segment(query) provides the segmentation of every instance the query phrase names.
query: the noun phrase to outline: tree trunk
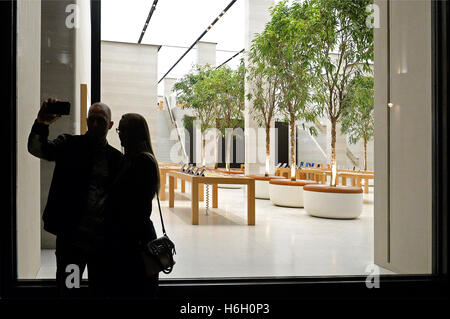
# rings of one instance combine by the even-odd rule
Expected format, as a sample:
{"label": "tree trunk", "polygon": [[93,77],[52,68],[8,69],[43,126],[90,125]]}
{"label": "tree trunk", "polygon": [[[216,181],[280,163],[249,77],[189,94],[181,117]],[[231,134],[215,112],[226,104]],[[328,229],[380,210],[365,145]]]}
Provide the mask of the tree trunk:
{"label": "tree trunk", "polygon": [[331,182],[330,186],[336,186],[337,173],[336,160],[336,120],[331,120]]}
{"label": "tree trunk", "polygon": [[291,170],[291,180],[294,181],[296,180],[296,173],[295,175],[296,170],[295,151],[295,119],[293,118],[291,118],[290,125],[291,146],[291,158],[290,162]]}
{"label": "tree trunk", "polygon": [[218,131],[217,133],[217,128],[219,125],[217,118],[215,122],[216,127],[215,138],[215,152],[214,157],[215,155],[215,161],[214,168],[216,169],[218,168],[219,158],[219,138],[221,138],[221,135]]}
{"label": "tree trunk", "polygon": [[202,167],[205,167],[206,163],[206,139],[204,135],[202,135]]}
{"label": "tree trunk", "polygon": [[367,171],[367,139],[364,139],[364,170]]}
{"label": "tree trunk", "polygon": [[232,136],[233,136],[231,132],[228,133],[228,135],[226,131],[225,135],[226,141],[226,170],[229,171],[230,169],[230,164],[231,146]]}
{"label": "tree trunk", "polygon": [[269,176],[270,172],[270,125],[266,126],[266,155],[265,172],[265,176]]}

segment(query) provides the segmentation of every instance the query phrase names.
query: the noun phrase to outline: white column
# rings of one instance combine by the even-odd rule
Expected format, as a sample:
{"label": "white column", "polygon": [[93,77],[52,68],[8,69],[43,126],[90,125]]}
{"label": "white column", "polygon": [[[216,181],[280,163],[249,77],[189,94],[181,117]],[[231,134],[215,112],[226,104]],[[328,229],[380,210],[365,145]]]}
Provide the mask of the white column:
{"label": "white column", "polygon": [[[245,99],[245,109],[244,113],[245,125],[245,174],[263,174],[265,168],[264,155],[261,162],[261,156],[258,156],[258,152],[263,151],[265,155],[265,138],[257,138],[258,131],[265,135],[264,129],[258,130],[259,127],[257,123],[253,118],[251,111],[253,103],[247,99]],[[263,31],[266,23],[270,20],[270,15],[269,8],[274,4],[274,0],[246,0],[245,5],[245,51],[248,52],[255,34]],[[273,167],[275,160],[275,154],[274,149],[275,142],[274,134],[272,134],[271,143],[271,172],[273,171]],[[245,84],[246,95],[249,91],[250,84],[246,79]],[[245,62],[248,66],[248,61]]]}
{"label": "white column", "polygon": [[172,92],[172,90],[177,80],[178,79],[172,78],[164,78],[164,95],[168,97],[172,112],[178,127],[182,142],[186,151],[186,155],[189,157],[190,153],[189,144],[189,133],[184,127],[184,118],[187,114],[187,116],[194,116],[192,109],[184,109],[180,106],[178,104],[175,92]]}
{"label": "white column", "polygon": [[[164,130],[163,126],[166,126],[165,130],[167,131],[166,136],[159,134],[159,143],[170,145],[170,147],[166,147],[166,161],[178,163],[178,159],[183,158],[182,146],[186,149],[185,133],[183,119],[185,114],[188,114],[188,110],[184,110],[180,107],[177,106],[176,93],[172,91],[177,79],[175,78],[169,78],[165,77],[163,81],[164,85],[164,97],[166,97],[169,103],[168,106],[166,104],[166,100],[164,99],[164,110],[158,111],[158,117],[164,120],[158,122],[163,131]],[[178,131],[175,130],[175,126],[171,122],[166,107],[171,107],[170,108],[177,125]],[[178,133],[179,132],[183,146],[178,144]],[[176,157],[172,156],[172,152],[178,154]],[[178,151],[172,148],[174,145]]]}
{"label": "white column", "polygon": [[17,213],[17,247],[18,279],[34,279],[39,271],[41,247],[40,228],[40,160],[27,152],[27,142],[29,133],[39,108],[40,95],[41,33],[41,1],[17,1],[17,27],[18,31],[17,46],[17,197],[16,201]]}
{"label": "white column", "polygon": [[[168,97],[167,98],[169,101],[171,109],[172,107],[173,109],[176,105],[175,93],[173,92],[172,91],[173,88],[175,83],[176,83],[177,79],[173,78],[167,78],[167,77],[163,79],[164,85],[164,97]],[[166,103],[165,99],[164,101],[164,105]]]}
{"label": "white column", "polygon": [[204,65],[208,64],[212,66],[216,66],[216,49],[217,43],[209,42],[205,42],[199,41],[197,44],[197,51],[196,64],[200,65]]}
{"label": "white column", "polygon": [[[216,51],[217,43],[209,42],[205,42],[199,41],[197,44],[197,54],[196,63],[203,66],[207,64],[213,67],[217,66],[216,65]],[[209,132],[208,134],[206,130],[207,135],[206,136],[212,140],[209,141],[214,141],[218,137],[216,132]],[[213,166],[214,160],[206,160],[206,166]],[[207,149],[215,154],[216,151],[216,147],[214,142],[214,149]],[[207,157],[208,159],[214,158],[214,156],[210,156],[209,153]],[[196,146],[196,141],[198,140],[194,138],[194,149]],[[207,142],[208,144],[208,139]]]}

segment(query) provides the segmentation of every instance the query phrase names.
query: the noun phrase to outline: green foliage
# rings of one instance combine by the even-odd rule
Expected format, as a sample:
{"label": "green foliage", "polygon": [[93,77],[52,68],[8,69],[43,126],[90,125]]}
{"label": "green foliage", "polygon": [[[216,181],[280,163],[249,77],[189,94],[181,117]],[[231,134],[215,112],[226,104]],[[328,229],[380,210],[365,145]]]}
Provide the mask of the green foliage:
{"label": "green foliage", "polygon": [[312,83],[314,87],[314,100],[317,104],[319,109],[325,113],[332,122],[337,122],[346,106],[343,102],[347,93],[348,85],[352,78],[364,72],[371,73],[370,63],[373,59],[373,30],[366,25],[366,20],[370,12],[366,12],[366,7],[374,2],[370,0],[311,0],[310,4],[313,22],[315,26],[314,39],[314,75]]}
{"label": "green foliage", "polygon": [[278,106],[280,111],[290,122],[301,119],[305,121],[314,121],[317,115],[316,110],[309,108],[308,103],[310,99],[309,92],[310,83],[312,79],[311,65],[315,50],[313,43],[314,25],[311,19],[311,7],[309,1],[300,2],[296,1],[289,5],[287,1],[280,1],[271,11],[272,20],[267,24],[265,29],[255,43],[262,49],[261,53],[264,57],[262,63],[270,64],[270,68],[264,73],[277,79],[279,93]]}
{"label": "green foliage", "polygon": [[[373,59],[373,30],[366,23],[370,11],[366,9],[368,5],[372,4],[373,0],[310,0],[309,5],[311,14],[310,18],[314,27],[312,45],[316,48],[313,52],[313,74],[312,78],[313,100],[319,113],[325,113],[331,123],[331,161],[332,167],[336,167],[336,125],[340,120],[343,113],[349,104],[344,102],[349,89],[349,84],[352,78],[361,74],[371,72],[370,63]],[[335,186],[336,174],[332,169],[331,185]]]}
{"label": "green foliage", "polygon": [[173,90],[177,92],[178,103],[182,104],[184,108],[192,109],[196,118],[200,121],[201,131],[202,133],[208,128],[214,127],[217,110],[217,106],[215,96],[216,92],[210,76],[214,70],[210,65],[200,66],[196,65],[192,71],[187,74],[181,79],[175,83]]}
{"label": "green foliage", "polygon": [[277,62],[279,55],[276,47],[273,46],[271,39],[272,33],[263,31],[261,34],[257,34],[252,42],[252,46],[248,54],[248,58],[249,64],[247,68],[247,78],[251,84],[246,98],[252,102],[253,106],[251,110],[252,115],[257,122],[259,126],[265,126],[267,130],[270,126],[271,119],[277,114],[277,108],[280,98],[279,85],[280,83],[277,68]]}
{"label": "green foliage", "polygon": [[306,122],[313,122],[318,114],[318,109],[310,107],[310,85],[313,75],[311,68],[315,53],[314,38],[314,20],[310,19],[315,15],[310,12],[312,8],[309,1],[295,1],[290,6],[286,0],[280,2],[275,6],[271,8],[271,20],[267,23],[263,32],[255,37],[249,55],[249,60],[251,64],[249,68],[250,80],[255,84],[247,98],[253,98],[254,112],[260,125],[263,121],[267,129],[270,124],[270,120],[275,111],[279,111],[290,125],[291,145],[291,162],[293,166],[295,159],[295,122],[300,119]]}
{"label": "green foliage", "polygon": [[[276,113],[280,112],[291,126],[291,135],[296,120],[303,120],[302,129],[309,129],[312,134],[318,134],[314,126],[308,127],[304,123],[312,122],[325,113],[332,124],[332,163],[335,163],[335,131],[336,123],[342,120],[342,128],[349,134],[351,141],[373,136],[373,115],[365,115],[373,105],[373,79],[371,89],[367,78],[362,77],[362,74],[370,74],[373,57],[373,30],[365,23],[371,13],[366,9],[374,0],[298,0],[290,1],[284,0],[271,8],[271,19],[266,25],[265,30],[256,36],[248,53],[249,64],[246,71],[242,65],[238,71],[233,71],[226,67],[217,69],[209,67],[197,67],[174,85],[178,95],[178,100],[185,107],[193,109],[202,126],[202,131],[218,123],[221,130],[227,127],[234,128],[242,122],[242,112],[245,98],[253,101],[252,115],[259,125],[269,127],[270,122]],[[252,85],[247,95],[244,97],[244,73]],[[362,126],[356,128],[356,121]]]}
{"label": "green foliage", "polygon": [[199,100],[195,94],[195,90],[196,84],[204,79],[208,76],[212,69],[210,66],[198,66],[194,66],[193,70],[185,75],[184,77],[176,82],[173,89],[177,94],[177,99],[179,103],[183,104],[183,107],[189,108],[193,108],[198,107]]}
{"label": "green foliage", "polygon": [[191,116],[185,115],[184,114],[183,121],[183,125],[185,129],[190,130],[193,126],[193,122],[195,119],[196,118]]}
{"label": "green foliage", "polygon": [[[175,83],[174,89],[177,93],[178,102],[182,104],[184,108],[192,109],[196,118],[200,121],[202,133],[208,128],[216,127],[224,133],[226,128],[235,128],[241,126],[243,117],[242,113],[244,108],[244,90],[245,68],[242,62],[240,66],[237,70],[233,70],[226,66],[216,69],[208,65],[204,66],[195,66],[192,71],[187,74],[181,79]],[[193,125],[189,123],[184,123],[187,125]]]}
{"label": "green foliage", "polygon": [[372,76],[357,76],[350,81],[348,92],[344,101],[345,106],[342,114],[341,131],[348,135],[350,143],[355,144],[361,139],[366,142],[370,141],[374,135],[374,81]]}
{"label": "green foliage", "polygon": [[222,136],[225,136],[225,129],[229,127],[233,129],[242,126],[244,103],[244,91],[245,69],[243,61],[242,60],[238,70],[233,70],[226,66],[223,66],[215,70],[211,73],[211,80],[214,84],[216,94],[215,97],[218,106],[217,125],[216,127],[221,131]]}

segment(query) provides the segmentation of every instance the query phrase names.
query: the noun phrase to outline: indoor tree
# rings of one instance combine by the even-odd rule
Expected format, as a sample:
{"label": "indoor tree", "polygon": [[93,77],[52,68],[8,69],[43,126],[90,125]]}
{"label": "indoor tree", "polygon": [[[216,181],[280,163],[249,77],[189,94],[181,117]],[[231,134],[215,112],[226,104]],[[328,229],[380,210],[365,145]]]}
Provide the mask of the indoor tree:
{"label": "indoor tree", "polygon": [[332,169],[331,186],[336,186],[336,127],[346,107],[344,101],[352,78],[361,72],[371,72],[369,62],[373,60],[373,31],[366,23],[366,19],[370,13],[365,10],[367,6],[373,2],[369,0],[310,0],[309,5],[313,14],[311,18],[314,22],[317,30],[314,34],[314,73],[313,79],[314,98],[319,107],[327,116],[331,123],[331,163]]}
{"label": "indoor tree", "polygon": [[193,114],[200,123],[200,128],[202,139],[202,166],[205,166],[206,160],[205,148],[206,144],[205,133],[208,128],[214,127],[217,115],[217,103],[216,92],[212,81],[210,75],[214,70],[211,66],[207,65],[203,66],[196,65],[193,69],[182,78],[175,83],[173,90],[177,92],[177,99],[183,108],[187,108],[192,110]]}
{"label": "indoor tree", "polygon": [[257,122],[259,126],[264,126],[265,130],[266,140],[265,177],[270,175],[270,135],[271,123],[276,113],[279,100],[279,76],[273,60],[278,58],[277,53],[274,49],[270,40],[271,33],[267,32],[262,32],[261,34],[257,34],[252,42],[251,48],[248,54],[248,65],[247,70],[248,74],[247,78],[250,84],[247,98],[252,101],[252,107],[251,112],[254,118]]}
{"label": "indoor tree", "polygon": [[367,142],[373,138],[374,134],[374,80],[372,76],[364,76],[360,75],[353,78],[350,82],[346,97],[343,102],[345,106],[342,113],[341,128],[342,133],[347,134],[350,143],[354,144],[361,140],[363,141],[364,149],[364,170],[367,171]]}
{"label": "indoor tree", "polygon": [[218,105],[217,128],[225,138],[226,144],[226,154],[225,158],[226,166],[226,170],[230,170],[230,162],[232,135],[227,133],[226,129],[234,129],[242,126],[244,103],[244,91],[245,69],[243,62],[242,61],[237,70],[233,70],[227,66],[223,66],[213,71],[210,75],[213,87],[216,93],[215,96]]}
{"label": "indoor tree", "polygon": [[[296,149],[295,145],[296,139],[295,129],[297,120],[302,120],[303,123],[315,121],[317,114],[317,109],[311,108],[309,103],[309,87],[312,75],[310,71],[311,63],[311,58],[314,53],[314,46],[312,46],[312,38],[314,22],[311,18],[309,1],[301,2],[297,1],[289,5],[287,1],[282,1],[275,6],[271,12],[271,21],[267,24],[263,33],[266,38],[267,44],[267,50],[261,53],[270,56],[270,62],[278,77],[279,100],[278,102],[280,111],[284,116],[290,127],[290,144],[291,152],[290,156],[291,176],[291,180],[295,180],[296,159],[295,154]],[[309,129],[312,134],[318,134],[312,125]]]}

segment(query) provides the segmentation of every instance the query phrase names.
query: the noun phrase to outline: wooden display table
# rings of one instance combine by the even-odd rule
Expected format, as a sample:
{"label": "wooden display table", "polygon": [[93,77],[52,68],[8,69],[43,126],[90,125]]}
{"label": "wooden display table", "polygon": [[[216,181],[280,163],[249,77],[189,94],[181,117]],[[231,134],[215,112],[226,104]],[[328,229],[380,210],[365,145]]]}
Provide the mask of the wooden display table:
{"label": "wooden display table", "polygon": [[[347,184],[347,179],[350,178],[353,186],[362,187],[362,180],[364,180],[364,193],[367,194],[369,193],[369,180],[374,178],[374,172],[368,171],[337,170],[336,184],[339,185],[339,178],[341,181],[341,185],[346,186]],[[304,168],[300,169],[296,169],[296,179],[305,179],[314,180],[322,184],[326,184],[327,176],[331,176],[331,170],[327,168]],[[275,175],[280,176],[284,176],[289,179],[290,173],[290,168],[276,168]]]}
{"label": "wooden display table", "polygon": [[193,225],[199,225],[199,204],[200,196],[203,192],[204,184],[212,184],[212,208],[218,208],[218,184],[242,184],[247,185],[247,221],[248,225],[255,225],[255,183],[253,179],[242,176],[233,176],[219,173],[212,171],[206,171],[204,176],[196,176],[177,171],[168,171],[169,180],[169,207],[174,207],[174,201],[175,197],[174,188],[175,181],[179,178],[183,181],[188,181],[191,185],[191,199],[192,221]]}
{"label": "wooden display table", "polygon": [[259,199],[270,199],[269,186],[269,181],[272,179],[285,179],[284,177],[280,176],[275,176],[271,175],[267,176],[263,175],[247,175],[245,176],[255,180],[255,197]]}
{"label": "wooden display table", "polygon": [[[291,169],[289,168],[276,168],[275,173],[276,176],[281,176],[289,179],[291,175]],[[302,170],[296,169],[296,179],[307,179],[306,173],[305,175],[303,172],[303,168]]]}
{"label": "wooden display table", "polygon": [[[162,201],[166,200],[165,185],[166,187],[166,176],[168,172],[173,171],[178,171],[181,169],[181,165],[163,163],[159,163],[160,179],[160,189],[159,196]],[[215,169],[211,167],[204,167],[208,170],[212,171],[216,171],[220,173],[231,174],[244,174],[244,172],[240,170],[232,169],[230,171],[226,171],[226,169],[222,168]],[[186,181],[183,179],[181,179],[181,193],[185,193],[186,186],[185,183]],[[199,194],[199,201],[204,201],[204,195],[203,190]],[[177,189],[177,179],[175,179],[174,185],[174,189]]]}
{"label": "wooden display table", "polygon": [[352,180],[352,186],[356,186],[361,187],[362,185],[362,180],[364,180],[364,194],[368,194],[369,190],[368,188],[370,179],[374,179],[374,173],[357,172],[343,171],[338,173],[338,176],[341,176],[342,181],[342,185],[346,186],[346,179],[349,178]]}
{"label": "wooden display table", "polygon": [[[166,177],[167,173],[171,171],[176,171],[181,169],[181,165],[173,164],[162,163],[158,163],[160,175],[160,187],[159,196],[160,200],[164,201],[165,199],[165,195]],[[183,180],[181,186],[183,193],[185,186]],[[177,188],[175,184],[175,189]]]}
{"label": "wooden display table", "polygon": [[225,168],[219,168],[215,169],[215,170],[220,173],[231,174],[244,174],[245,172],[244,170],[236,169],[231,169],[227,171]]}
{"label": "wooden display table", "polygon": [[[229,170],[227,170],[224,168],[217,168],[213,170],[219,173],[230,175],[244,175],[245,172],[242,170],[233,168]],[[219,184],[218,186],[219,188],[236,189],[240,189],[241,187],[241,185],[226,184]],[[257,186],[255,186],[255,194],[257,191],[256,192]]]}

